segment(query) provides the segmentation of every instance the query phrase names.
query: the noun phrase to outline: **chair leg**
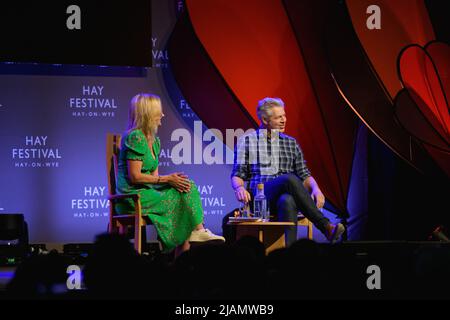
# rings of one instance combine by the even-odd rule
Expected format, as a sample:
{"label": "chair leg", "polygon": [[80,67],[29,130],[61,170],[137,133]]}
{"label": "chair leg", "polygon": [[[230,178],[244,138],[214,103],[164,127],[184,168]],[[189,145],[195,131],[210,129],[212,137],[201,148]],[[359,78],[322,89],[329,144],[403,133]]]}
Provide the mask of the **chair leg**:
{"label": "chair leg", "polygon": [[142,250],[142,243],[141,238],[142,228],[141,230],[142,223],[141,219],[143,219],[139,216],[135,217],[134,244],[135,250],[139,253],[137,254],[141,254]]}
{"label": "chair leg", "polygon": [[118,228],[117,223],[115,220],[111,220],[108,226],[108,233],[110,233],[110,234],[118,232]]}
{"label": "chair leg", "polygon": [[313,240],[313,226],[311,222],[311,221],[308,220],[307,233],[307,237],[309,240]]}

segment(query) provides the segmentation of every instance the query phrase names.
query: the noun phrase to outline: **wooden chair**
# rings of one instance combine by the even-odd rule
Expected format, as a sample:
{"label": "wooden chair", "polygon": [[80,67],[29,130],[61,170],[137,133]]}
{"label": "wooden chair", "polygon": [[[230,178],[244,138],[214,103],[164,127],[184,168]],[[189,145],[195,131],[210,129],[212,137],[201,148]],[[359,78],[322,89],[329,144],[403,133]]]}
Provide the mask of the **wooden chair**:
{"label": "wooden chair", "polygon": [[310,220],[305,217],[302,213],[298,213],[297,218],[298,216],[298,226],[303,226],[307,227],[307,239],[312,240],[313,240],[313,226]]}
{"label": "wooden chair", "polygon": [[[128,227],[134,227],[134,248],[140,255],[142,251],[142,242],[143,228],[145,232],[145,226],[152,224],[148,216],[142,214],[141,203],[139,194],[132,194],[120,195],[116,194],[116,180],[118,169],[118,160],[120,149],[121,135],[108,133],[107,136],[106,155],[109,195],[108,199],[110,202],[108,233],[117,233],[125,235],[128,231]],[[120,199],[133,199],[135,209],[134,213],[125,215],[118,215],[115,210],[115,202]]]}

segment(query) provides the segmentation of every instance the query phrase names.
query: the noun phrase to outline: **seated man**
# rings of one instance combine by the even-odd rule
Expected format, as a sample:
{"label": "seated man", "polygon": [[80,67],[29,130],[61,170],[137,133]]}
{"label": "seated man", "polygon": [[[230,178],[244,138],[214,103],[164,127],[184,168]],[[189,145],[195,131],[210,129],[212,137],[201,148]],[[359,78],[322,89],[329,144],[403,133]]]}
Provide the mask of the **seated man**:
{"label": "seated man", "polygon": [[[251,202],[251,193],[256,195],[256,188],[259,183],[264,183],[264,191],[270,208],[270,212],[275,214],[280,221],[291,221],[297,224],[297,214],[300,210],[326,237],[331,243],[335,243],[346,229],[341,223],[334,225],[320,211],[324,204],[325,198],[306,165],[300,146],[294,138],[283,133],[286,125],[286,116],[284,108],[284,102],[278,98],[265,98],[258,102],[257,114],[261,124],[257,130],[241,136],[235,150],[234,165],[231,175],[231,183],[238,201],[246,203]],[[286,228],[286,246],[296,241],[297,233],[297,226]],[[248,191],[244,185],[244,181],[250,182]]]}

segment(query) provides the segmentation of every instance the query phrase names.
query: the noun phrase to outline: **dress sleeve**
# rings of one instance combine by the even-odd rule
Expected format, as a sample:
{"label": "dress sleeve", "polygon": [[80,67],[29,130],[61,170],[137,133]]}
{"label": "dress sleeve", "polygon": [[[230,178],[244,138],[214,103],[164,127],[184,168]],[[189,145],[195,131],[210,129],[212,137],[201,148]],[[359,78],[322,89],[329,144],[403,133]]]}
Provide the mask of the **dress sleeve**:
{"label": "dress sleeve", "polygon": [[148,148],[148,145],[144,135],[140,131],[135,130],[130,133],[125,139],[126,139],[124,144],[126,148],[126,159],[131,160],[138,160],[143,161],[146,152]]}

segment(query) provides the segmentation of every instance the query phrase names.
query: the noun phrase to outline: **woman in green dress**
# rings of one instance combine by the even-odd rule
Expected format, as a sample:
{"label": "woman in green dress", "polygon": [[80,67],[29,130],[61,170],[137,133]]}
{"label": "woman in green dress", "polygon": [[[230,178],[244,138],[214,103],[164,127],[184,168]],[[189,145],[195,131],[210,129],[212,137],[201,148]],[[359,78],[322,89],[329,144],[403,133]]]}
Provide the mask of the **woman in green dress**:
{"label": "woman in green dress", "polygon": [[[130,106],[128,128],[122,139],[121,148],[118,161],[117,194],[139,193],[141,197],[142,213],[148,215],[155,227],[165,252],[176,248],[178,254],[189,249],[189,242],[199,242],[213,240],[226,241],[223,237],[214,234],[203,227],[203,210],[199,192],[193,181],[189,180],[187,176],[179,172],[168,175],[158,175],[158,158],[161,148],[160,139],[156,136],[158,128],[164,115],[162,111],[161,101],[158,96],[149,94],[139,94],[132,98]],[[117,203],[115,208],[119,214],[126,214],[134,211],[134,205],[131,200]]]}

